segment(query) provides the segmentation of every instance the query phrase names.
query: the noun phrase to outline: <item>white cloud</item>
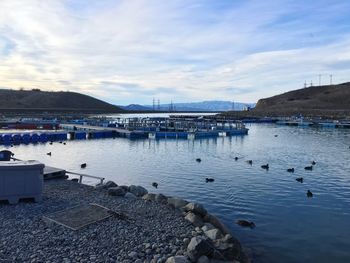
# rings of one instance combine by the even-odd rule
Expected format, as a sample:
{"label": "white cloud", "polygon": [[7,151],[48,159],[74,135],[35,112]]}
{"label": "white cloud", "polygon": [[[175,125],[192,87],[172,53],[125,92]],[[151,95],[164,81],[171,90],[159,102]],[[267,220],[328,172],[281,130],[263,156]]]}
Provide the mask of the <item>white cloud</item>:
{"label": "white cloud", "polygon": [[[99,1],[91,3],[81,0],[52,0],[48,1],[30,0],[2,0],[0,4],[0,84],[4,87],[17,88],[22,87],[52,90],[69,90],[87,93],[117,104],[136,103],[150,103],[153,97],[160,98],[162,102],[219,99],[231,99],[249,102],[281,92],[301,87],[305,80],[317,82],[317,74],[334,74],[335,80],[345,81],[350,72],[347,67],[350,57],[348,27],[335,28],[336,23],[348,17],[349,3],[333,1],[332,8],[325,0],[313,5],[300,1],[218,1],[171,1],[151,0]],[[318,14],[309,13],[314,9]],[[122,83],[113,85],[105,83]]]}

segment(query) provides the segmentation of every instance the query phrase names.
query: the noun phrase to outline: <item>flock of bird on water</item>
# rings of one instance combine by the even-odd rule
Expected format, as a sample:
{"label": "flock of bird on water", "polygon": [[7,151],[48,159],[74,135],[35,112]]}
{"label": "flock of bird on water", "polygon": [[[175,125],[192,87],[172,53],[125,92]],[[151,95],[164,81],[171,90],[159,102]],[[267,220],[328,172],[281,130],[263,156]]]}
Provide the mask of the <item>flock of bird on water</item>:
{"label": "flock of bird on water", "polygon": [[[236,223],[241,226],[244,227],[255,228],[256,226],[254,222],[245,220],[237,220]],[[304,167],[305,170],[312,171],[314,166],[316,165],[316,162],[312,160],[311,165],[307,166]],[[309,190],[307,190],[306,195],[308,198],[312,198],[313,197],[313,193]],[[268,171],[270,167],[269,168],[269,164],[263,164],[265,165],[261,165],[261,168]],[[207,178],[205,179],[207,183],[212,182],[216,181],[215,180],[214,178]],[[295,168],[288,168],[286,171],[290,173],[294,173],[295,172]],[[303,183],[304,180],[303,177],[299,177],[295,179],[298,182]],[[253,160],[248,160],[246,161],[249,165],[253,165]],[[197,158],[196,161],[196,162],[200,163],[202,161],[201,158]],[[235,156],[237,157],[234,157],[234,160],[237,161],[239,160],[239,157]],[[277,137],[277,135],[274,136]]]}
{"label": "flock of bird on water", "polygon": [[[246,227],[255,228],[256,226],[254,222],[245,220],[237,220],[236,223],[242,227]],[[305,167],[304,169],[307,170],[312,171],[314,166],[316,165],[316,161],[312,161],[310,165]],[[309,189],[306,194],[307,198],[312,198],[313,194]],[[263,164],[265,165],[261,165],[261,168],[265,170],[269,170],[269,164]],[[207,183],[212,182],[216,181],[215,180],[214,178],[207,178],[205,179]],[[287,172],[292,173],[296,172],[294,168],[289,168],[288,167]],[[295,180],[301,183],[303,183],[303,177],[299,177]],[[87,167],[87,163],[83,163],[79,166],[83,169]],[[253,165],[253,160],[248,160],[246,161],[249,165]],[[154,182],[152,184],[153,187],[158,188],[158,183]],[[196,162],[200,163],[202,161],[201,158],[196,158]],[[234,157],[234,160],[238,162],[239,158],[238,156]],[[66,145],[66,143],[61,141],[59,143]],[[53,154],[50,152],[46,154],[50,156]],[[53,141],[48,144],[53,145]],[[277,137],[276,134],[275,137]]]}

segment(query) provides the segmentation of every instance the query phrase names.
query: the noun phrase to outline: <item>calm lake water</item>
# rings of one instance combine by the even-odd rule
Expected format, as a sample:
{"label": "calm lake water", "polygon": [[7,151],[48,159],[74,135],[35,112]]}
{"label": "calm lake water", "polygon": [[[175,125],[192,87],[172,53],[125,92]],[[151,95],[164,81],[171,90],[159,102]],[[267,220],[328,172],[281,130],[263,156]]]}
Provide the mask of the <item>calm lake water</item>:
{"label": "calm lake water", "polygon": [[[254,262],[286,262],[350,263],[350,130],[304,128],[258,124],[248,125],[249,135],[241,137],[225,137],[197,140],[139,140],[133,141],[121,138],[85,141],[69,141],[66,146],[58,143],[52,144],[22,145],[11,148],[19,159],[37,159],[48,165],[64,168],[71,171],[106,177],[120,184],[140,184],[152,191],[181,197],[203,203],[208,210],[223,220],[232,230],[253,257]],[[238,219],[254,220],[256,229],[243,229],[234,223]],[[313,171],[305,171],[304,167],[310,164],[313,159],[317,162]],[[215,177],[215,183],[205,183],[205,177]],[[260,166],[267,163],[271,166],[269,171],[262,170]],[[314,194],[314,198],[307,198],[306,193],[309,188]],[[304,176],[304,184],[298,183],[294,178]],[[286,168],[295,167],[295,174],[287,173]],[[155,181],[159,183],[159,189],[154,189],[150,184]],[[80,164],[86,162],[89,166],[84,170],[80,170]],[[254,160],[252,167],[245,161],[250,159]],[[196,163],[195,158],[202,158],[202,163]],[[233,160],[235,156],[241,157],[238,161]],[[50,150],[52,157],[46,155]]]}

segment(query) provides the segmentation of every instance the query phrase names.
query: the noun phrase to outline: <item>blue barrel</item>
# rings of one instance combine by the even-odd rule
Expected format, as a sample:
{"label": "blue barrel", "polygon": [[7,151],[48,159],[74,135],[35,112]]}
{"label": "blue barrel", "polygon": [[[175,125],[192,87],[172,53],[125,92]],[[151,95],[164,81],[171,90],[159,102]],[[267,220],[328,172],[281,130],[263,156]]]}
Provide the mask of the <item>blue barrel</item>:
{"label": "blue barrel", "polygon": [[14,144],[20,144],[21,140],[21,135],[19,134],[13,134],[12,136],[12,140]]}
{"label": "blue barrel", "polygon": [[86,133],[84,132],[76,132],[75,135],[75,139],[80,140],[86,139]]}
{"label": "blue barrel", "polygon": [[31,138],[30,134],[22,134],[22,142],[26,144],[29,144],[31,139]]}
{"label": "blue barrel", "polygon": [[44,133],[43,133],[39,135],[39,141],[43,143],[47,142],[48,140],[48,138],[46,134]]}
{"label": "blue barrel", "polygon": [[10,145],[12,142],[12,136],[8,134],[3,134],[2,136],[2,140],[4,145]]}
{"label": "blue barrel", "polygon": [[39,140],[39,135],[37,134],[31,134],[31,142],[33,143],[37,143]]}

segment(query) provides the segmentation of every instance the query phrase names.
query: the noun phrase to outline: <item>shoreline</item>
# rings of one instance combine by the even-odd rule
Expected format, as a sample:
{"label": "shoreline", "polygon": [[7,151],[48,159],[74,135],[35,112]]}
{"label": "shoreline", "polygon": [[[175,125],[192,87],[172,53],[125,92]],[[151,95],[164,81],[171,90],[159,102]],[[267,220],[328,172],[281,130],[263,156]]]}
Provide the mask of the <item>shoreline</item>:
{"label": "shoreline", "polygon": [[[9,262],[98,262],[145,262],[149,263],[176,262],[249,262],[238,240],[232,236],[229,229],[216,217],[208,213],[202,205],[191,203],[180,198],[170,197],[160,194],[149,193],[141,186],[118,186],[110,181],[105,184],[96,187],[80,184],[71,180],[55,179],[44,182],[43,203],[21,202],[16,206],[0,203],[0,226],[2,233],[0,240],[0,261]],[[60,225],[48,224],[43,220],[43,216],[72,207],[90,203],[96,203],[113,211],[125,214],[131,220],[124,220],[113,216],[75,231],[66,228]]]}

